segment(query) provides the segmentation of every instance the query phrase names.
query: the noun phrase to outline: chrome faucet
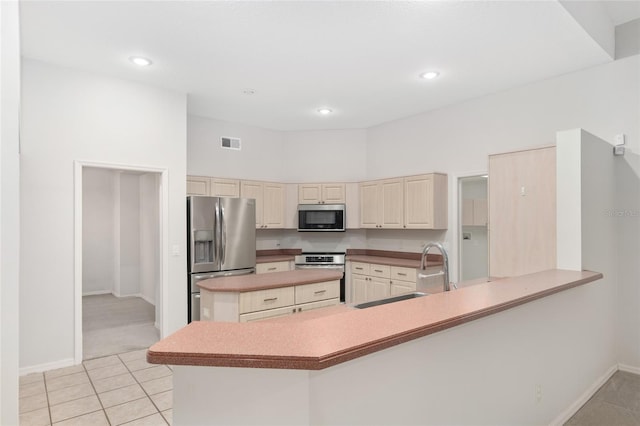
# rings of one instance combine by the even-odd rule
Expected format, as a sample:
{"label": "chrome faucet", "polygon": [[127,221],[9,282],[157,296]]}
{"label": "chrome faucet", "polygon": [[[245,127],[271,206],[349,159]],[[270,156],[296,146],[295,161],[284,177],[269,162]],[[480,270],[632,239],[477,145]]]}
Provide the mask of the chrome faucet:
{"label": "chrome faucet", "polygon": [[[421,271],[426,269],[427,256],[430,249],[434,247],[438,249],[442,255],[443,261],[443,266],[442,270],[438,273],[434,274],[425,274],[419,273],[418,276],[420,278],[426,278],[441,275],[443,275],[444,283],[444,291],[451,291],[451,286],[449,280],[449,272],[448,255],[442,244],[437,242],[426,244],[423,250],[420,265]],[[458,287],[454,284],[453,284],[454,288]]]}

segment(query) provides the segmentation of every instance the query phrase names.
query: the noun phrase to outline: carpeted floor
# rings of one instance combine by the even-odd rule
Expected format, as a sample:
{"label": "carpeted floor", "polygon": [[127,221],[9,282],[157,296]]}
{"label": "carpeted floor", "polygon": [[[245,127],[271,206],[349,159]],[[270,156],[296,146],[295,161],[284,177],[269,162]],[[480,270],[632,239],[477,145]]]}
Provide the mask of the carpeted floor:
{"label": "carpeted floor", "polygon": [[159,340],[159,332],[155,327],[155,307],[140,297],[131,297],[119,298],[110,294],[83,296],[83,356],[84,360],[147,348]]}

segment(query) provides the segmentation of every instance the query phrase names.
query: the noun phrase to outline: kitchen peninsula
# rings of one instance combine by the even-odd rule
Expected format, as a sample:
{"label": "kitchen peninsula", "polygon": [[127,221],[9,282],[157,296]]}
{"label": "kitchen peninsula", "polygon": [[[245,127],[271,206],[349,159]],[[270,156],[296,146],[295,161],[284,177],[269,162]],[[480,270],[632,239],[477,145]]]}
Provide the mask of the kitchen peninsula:
{"label": "kitchen peninsula", "polygon": [[[313,424],[502,423],[544,422],[555,408],[530,401],[534,387],[516,385],[532,374],[529,360],[550,357],[558,375],[579,357],[579,346],[556,343],[570,335],[579,341],[587,332],[582,299],[589,296],[591,286],[583,285],[599,280],[603,274],[586,271],[549,270],[533,274],[465,287],[458,290],[361,310],[344,308],[332,315],[299,317],[299,321],[275,319],[251,324],[194,322],[151,347],[147,355],[148,362],[174,365],[174,419],[177,424]],[[505,384],[498,397],[481,391],[488,380]],[[499,418],[482,408],[492,404],[504,405]]]}

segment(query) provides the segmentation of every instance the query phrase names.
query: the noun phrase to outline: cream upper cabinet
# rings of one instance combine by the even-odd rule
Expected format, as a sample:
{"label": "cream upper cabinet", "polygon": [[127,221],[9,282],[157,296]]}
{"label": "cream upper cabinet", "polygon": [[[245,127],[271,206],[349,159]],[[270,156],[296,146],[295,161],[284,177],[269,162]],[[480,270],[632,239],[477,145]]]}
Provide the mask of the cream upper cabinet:
{"label": "cream upper cabinet", "polygon": [[446,229],[448,221],[448,180],[447,175],[436,173],[423,175],[406,177],[404,179],[404,227],[410,229]]}
{"label": "cream upper cabinet", "polygon": [[299,184],[298,189],[298,204],[344,204],[346,199],[345,183],[312,184]]}
{"label": "cream upper cabinet", "polygon": [[240,196],[240,180],[235,179],[211,178],[210,191],[211,196],[227,197],[231,197],[236,198]]}
{"label": "cream upper cabinet", "polygon": [[403,228],[403,203],[404,195],[403,182],[402,178],[396,178],[377,181],[363,182],[360,185],[360,224],[361,228]]}
{"label": "cream upper cabinet", "polygon": [[462,226],[487,226],[488,222],[488,204],[487,199],[462,199]]}
{"label": "cream upper cabinet", "polygon": [[266,228],[279,228],[281,229],[285,227],[285,184],[265,182],[264,187],[263,221],[263,226]]}
{"label": "cream upper cabinet", "polygon": [[432,173],[429,174],[365,182],[360,183],[360,224],[361,228],[412,229],[447,229],[448,201],[448,179],[446,174]]}
{"label": "cream upper cabinet", "polygon": [[187,195],[219,196],[222,197],[239,197],[240,193],[240,181],[236,179],[232,179],[197,176],[187,176]]}
{"label": "cream upper cabinet", "polygon": [[285,185],[278,183],[255,181],[246,181],[242,180],[240,186],[240,193],[242,198],[254,198],[256,201],[256,228],[284,228],[285,217],[284,213],[285,205]]}
{"label": "cream upper cabinet", "polygon": [[521,275],[556,268],[556,147],[543,148],[489,156],[489,180],[488,184],[489,206],[489,272],[491,276],[504,277]]}
{"label": "cream upper cabinet", "polygon": [[364,182],[360,184],[360,228],[378,228],[378,208],[380,195],[377,182]]}
{"label": "cream upper cabinet", "polygon": [[210,195],[210,177],[192,176],[187,176],[187,182],[186,195],[199,195],[206,196]]}

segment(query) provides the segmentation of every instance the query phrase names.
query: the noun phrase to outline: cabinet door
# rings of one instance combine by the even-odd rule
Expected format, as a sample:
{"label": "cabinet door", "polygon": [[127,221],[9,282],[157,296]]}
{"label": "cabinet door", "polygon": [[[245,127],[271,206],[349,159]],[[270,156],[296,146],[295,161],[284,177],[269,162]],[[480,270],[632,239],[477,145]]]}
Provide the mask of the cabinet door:
{"label": "cabinet door", "polygon": [[361,228],[374,228],[378,227],[379,190],[377,182],[364,182],[360,184],[360,224]]}
{"label": "cabinet door", "polygon": [[332,184],[322,184],[322,199],[323,203],[328,204],[343,204],[346,202],[345,187],[345,183],[336,183]]}
{"label": "cabinet door", "polygon": [[408,177],[404,179],[405,196],[404,205],[404,209],[405,227],[413,229],[431,229],[435,226],[433,218],[434,208],[433,175],[429,175],[425,175]]}
{"label": "cabinet door", "polygon": [[233,179],[211,178],[210,195],[213,196],[228,197],[232,197],[236,198],[240,196],[240,184],[239,180]]}
{"label": "cabinet door", "polygon": [[187,187],[186,191],[187,195],[199,195],[206,196],[210,195],[210,178],[206,177],[192,176],[187,176]]}
{"label": "cabinet door", "polygon": [[390,296],[394,296],[413,292],[416,290],[415,283],[406,282],[402,281],[393,281],[393,279],[390,283]]}
{"label": "cabinet door", "polygon": [[263,225],[267,228],[277,228],[284,229],[285,190],[284,184],[264,182],[264,186],[263,195],[264,199],[263,206]]}
{"label": "cabinet door", "polygon": [[282,288],[277,288],[240,293],[239,302],[239,312],[240,314],[277,308],[292,305],[293,307],[295,296],[294,287],[284,287]]}
{"label": "cabinet door", "polygon": [[239,315],[239,322],[252,322],[272,318],[280,317],[289,315],[295,313],[296,310],[294,306],[287,306],[287,307],[272,309]]}
{"label": "cabinet door", "polygon": [[488,222],[488,204],[486,199],[473,199],[473,226],[487,226]]}
{"label": "cabinet door", "polygon": [[331,299],[321,301],[313,302],[297,305],[296,306],[296,312],[304,312],[310,310],[337,305],[340,303],[339,297]]}
{"label": "cabinet door", "polygon": [[474,199],[462,199],[462,216],[461,221],[462,226],[474,226]]}
{"label": "cabinet door", "polygon": [[329,281],[295,286],[295,303],[299,304],[318,301],[327,299],[340,298],[340,283],[339,279],[334,281]]}
{"label": "cabinet door", "polygon": [[300,184],[298,187],[298,204],[317,204],[321,203],[322,199],[322,192],[320,184]]}
{"label": "cabinet door", "polygon": [[256,264],[256,274],[271,273],[275,272],[290,271],[289,262],[285,261],[281,262],[276,262],[260,263]]}
{"label": "cabinet door", "polygon": [[390,281],[389,279],[374,277],[369,277],[367,289],[367,301],[377,300],[389,297],[390,293]]}
{"label": "cabinet door", "polygon": [[402,177],[397,179],[393,179],[385,180],[380,183],[380,187],[381,201],[379,205],[379,223],[382,228],[402,228],[404,224],[403,212],[404,208],[404,192],[403,181]]}
{"label": "cabinet door", "polygon": [[367,301],[367,295],[368,277],[361,275],[353,274],[351,278],[352,292],[352,303],[361,303]]}
{"label": "cabinet door", "polygon": [[493,276],[516,276],[556,268],[556,164],[555,147],[489,156],[489,273]]}
{"label": "cabinet door", "polygon": [[259,228],[263,227],[263,207],[264,203],[263,190],[263,183],[255,181],[241,181],[241,189],[240,193],[242,198],[252,198],[256,200],[256,227]]}

